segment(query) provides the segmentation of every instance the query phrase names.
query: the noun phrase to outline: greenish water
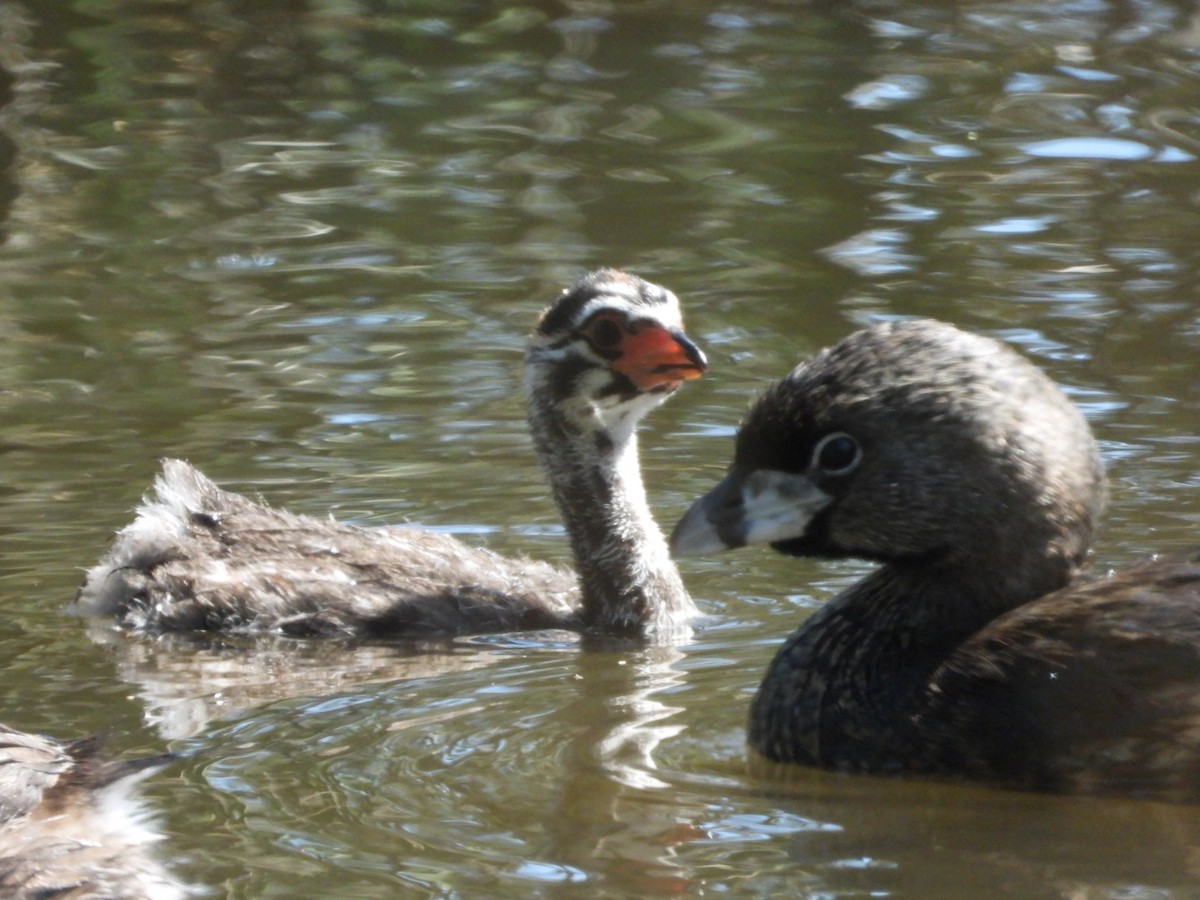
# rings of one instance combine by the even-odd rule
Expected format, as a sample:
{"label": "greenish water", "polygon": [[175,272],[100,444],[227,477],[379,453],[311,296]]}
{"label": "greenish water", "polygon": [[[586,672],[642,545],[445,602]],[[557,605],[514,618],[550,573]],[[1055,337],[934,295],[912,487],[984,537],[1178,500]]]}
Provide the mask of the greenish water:
{"label": "greenish water", "polygon": [[1032,796],[971,787],[799,773],[786,785],[747,774],[741,733],[746,706],[774,646],[820,601],[863,570],[748,553],[687,563],[683,574],[711,621],[692,644],[672,649],[584,653],[570,640],[506,637],[393,647],[139,639],[63,614],[81,577],[134,507],[162,455],[186,456],[223,484],[305,513],[438,527],[502,551],[566,561],[567,547],[524,435],[519,366],[524,335],[547,300],[587,267],[618,264],[677,291],[713,369],[652,418],[642,439],[651,502],[667,526],[723,469],[737,420],[757,387],[821,346],[878,317],[932,315],[1012,341],[1066,385],[1100,434],[1113,494],[1094,560],[1102,568],[1194,543],[1200,530],[1200,161],[1200,26],[1189,5],[1160,2],[537,3],[44,0],[0,5],[0,62],[10,75],[0,116],[0,560],[0,722],[65,737],[105,730],[114,753],[182,752],[187,759],[142,786],[166,836],[159,848],[181,876],[222,896],[619,896],[1200,897],[1200,811],[1127,802]]}

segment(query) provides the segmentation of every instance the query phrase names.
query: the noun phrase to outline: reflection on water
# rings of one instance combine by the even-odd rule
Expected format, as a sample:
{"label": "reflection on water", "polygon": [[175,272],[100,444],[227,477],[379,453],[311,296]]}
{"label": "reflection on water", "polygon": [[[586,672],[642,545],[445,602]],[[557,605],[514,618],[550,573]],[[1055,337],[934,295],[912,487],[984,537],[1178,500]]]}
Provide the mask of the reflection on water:
{"label": "reflection on water", "polygon": [[569,554],[529,448],[518,394],[522,338],[547,298],[586,267],[619,264],[675,289],[714,367],[647,428],[642,454],[652,503],[665,523],[714,480],[749,395],[804,355],[875,318],[932,314],[1012,341],[1063,382],[1096,426],[1112,476],[1112,507],[1094,556],[1101,568],[1193,542],[1200,522],[1198,216],[1200,17],[1184,2],[929,2],[619,4],[268,0],[251,4],[29,0],[0,5],[0,532],[1,536],[0,721],[60,735],[107,729],[115,753],[181,750],[188,762],[142,786],[167,826],[166,852],[183,876],[223,895],[652,895],[685,893],[1047,897],[1194,896],[1198,817],[1193,808],[1019,795],[960,786],[795,774],[788,783],[745,770],[741,728],[751,694],[774,647],[802,616],[864,567],[802,563],[760,554],[690,563],[684,576],[712,621],[693,643],[669,653],[586,647],[547,636],[400,647],[132,638],[59,614],[166,454],[189,458],[226,485],[303,511],[374,523],[411,521],[458,533],[499,551],[566,561]]}
{"label": "reflection on water", "polygon": [[167,741],[192,737],[223,717],[280,700],[337,693],[397,681],[436,677],[440,674],[491,665],[500,660],[496,652],[446,641],[414,641],[396,645],[366,645],[339,640],[309,641],[280,637],[189,634],[143,635],[122,631],[110,624],[94,621],[86,628],[94,641],[112,650],[119,678],[138,688],[138,697],[145,707],[145,720]]}

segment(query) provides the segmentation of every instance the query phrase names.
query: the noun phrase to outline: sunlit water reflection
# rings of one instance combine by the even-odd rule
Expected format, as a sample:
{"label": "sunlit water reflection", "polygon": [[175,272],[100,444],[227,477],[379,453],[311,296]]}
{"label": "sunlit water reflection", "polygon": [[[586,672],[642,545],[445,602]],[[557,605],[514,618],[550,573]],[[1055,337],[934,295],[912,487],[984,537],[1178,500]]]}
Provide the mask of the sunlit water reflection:
{"label": "sunlit water reflection", "polygon": [[563,535],[529,450],[519,395],[522,339],[540,308],[584,267],[619,264],[676,290],[713,367],[647,424],[642,457],[653,504],[668,525],[724,467],[735,422],[760,384],[858,325],[884,317],[935,315],[1012,342],[1062,381],[1096,426],[1110,470],[1113,500],[1094,557],[1101,568],[1194,542],[1200,524],[1197,221],[1199,30],[1185,3],[1111,3],[587,4],[490,6],[467,3],[30,3],[0,6],[0,61],[10,76],[2,117],[4,246],[0,252],[0,533],[3,537],[0,721],[65,737],[105,730],[116,753],[182,752],[186,759],[144,785],[179,873],[222,896],[849,895],[1080,897],[1196,896],[1200,814],[1190,809],[797,772],[789,781],[746,770],[741,731],[750,696],[773,649],[803,616],[865,567],[802,563],[755,552],[687,563],[685,577],[710,619],[692,644],[660,650],[584,648],[562,634],[384,646],[133,637],[61,613],[110,531],[124,523],[162,455],[186,456],[224,484],[300,511],[368,522],[417,522],[507,551],[566,561]]}

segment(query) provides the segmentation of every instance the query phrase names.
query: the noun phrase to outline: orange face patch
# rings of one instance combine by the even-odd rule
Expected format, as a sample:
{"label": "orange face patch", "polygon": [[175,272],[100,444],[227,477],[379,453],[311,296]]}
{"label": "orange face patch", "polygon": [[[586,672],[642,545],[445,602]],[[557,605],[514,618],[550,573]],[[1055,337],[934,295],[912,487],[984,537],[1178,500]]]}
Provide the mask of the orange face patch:
{"label": "orange face patch", "polygon": [[650,390],[667,385],[675,387],[684,381],[701,377],[708,367],[702,352],[680,331],[672,331],[655,324],[642,322],[625,331],[619,345],[620,355],[612,362],[611,367],[626,376],[641,390]]}

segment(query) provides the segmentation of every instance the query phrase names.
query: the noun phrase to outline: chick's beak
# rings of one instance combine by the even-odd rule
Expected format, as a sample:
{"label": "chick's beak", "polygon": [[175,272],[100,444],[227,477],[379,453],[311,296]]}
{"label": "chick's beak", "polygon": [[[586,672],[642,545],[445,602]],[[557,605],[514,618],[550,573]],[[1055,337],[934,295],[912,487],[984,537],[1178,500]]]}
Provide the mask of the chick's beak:
{"label": "chick's beak", "polygon": [[612,369],[626,376],[641,390],[650,390],[665,386],[676,387],[684,381],[699,378],[707,371],[708,365],[703,352],[679,329],[668,329],[656,324],[643,324],[640,328],[627,334],[622,342],[620,356],[610,364]]}

